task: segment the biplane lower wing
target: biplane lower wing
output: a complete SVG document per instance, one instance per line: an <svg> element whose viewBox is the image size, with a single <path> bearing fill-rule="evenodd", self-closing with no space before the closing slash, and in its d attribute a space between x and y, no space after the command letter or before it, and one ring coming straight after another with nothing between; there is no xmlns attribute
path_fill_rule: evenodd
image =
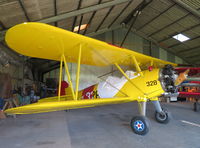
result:
<svg viewBox="0 0 200 148"><path fill-rule="evenodd" d="M125 103L130 102L136 100L130 97L121 97L119 98L104 98L98 99L80 100L60 101L42 102L40 102L32 104L10 109L5 110L5 113L10 114L28 114L46 112L56 111L70 109L82 108L98 106L102 105L113 104ZM52 98L51 100L53 100Z"/></svg>

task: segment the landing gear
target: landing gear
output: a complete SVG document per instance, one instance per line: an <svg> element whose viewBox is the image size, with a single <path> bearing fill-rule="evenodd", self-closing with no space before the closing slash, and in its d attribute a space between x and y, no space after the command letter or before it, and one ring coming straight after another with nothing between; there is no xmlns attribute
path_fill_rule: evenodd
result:
<svg viewBox="0 0 200 148"><path fill-rule="evenodd" d="M131 121L130 125L132 129L136 134L140 135L144 135L148 133L149 131L149 124L148 119L144 116L137 116L135 117L131 120Z"/></svg>
<svg viewBox="0 0 200 148"><path fill-rule="evenodd" d="M194 103L194 111L196 112L200 110L200 105L197 101L195 102Z"/></svg>
<svg viewBox="0 0 200 148"><path fill-rule="evenodd" d="M143 102L138 102L139 107L140 111L140 116L133 117L131 121L130 125L134 133L138 134L139 135L144 135L148 133L149 131L149 122L147 118L145 117L146 113L146 101L141 101ZM170 121L170 117L171 117L169 112L165 109L164 108L162 109L158 100L154 101L152 101L156 109L155 117L156 119L159 123L163 123L165 124L169 122Z"/></svg>
<svg viewBox="0 0 200 148"><path fill-rule="evenodd" d="M139 135L144 135L148 133L149 131L149 122L147 118L145 117L146 113L146 103L145 101L143 102L138 102L139 107L140 111L140 116L133 117L131 121L130 125L134 133L138 134Z"/></svg>
<svg viewBox="0 0 200 148"><path fill-rule="evenodd" d="M160 113L156 111L155 114L155 118L157 122L167 124L170 120L169 112L165 109L162 109L162 113L161 111Z"/></svg>
<svg viewBox="0 0 200 148"><path fill-rule="evenodd" d="M170 114L166 109L162 108L161 107L159 101L152 101L156 109L155 116L155 118L157 122L167 124L170 120L171 116L170 118Z"/></svg>

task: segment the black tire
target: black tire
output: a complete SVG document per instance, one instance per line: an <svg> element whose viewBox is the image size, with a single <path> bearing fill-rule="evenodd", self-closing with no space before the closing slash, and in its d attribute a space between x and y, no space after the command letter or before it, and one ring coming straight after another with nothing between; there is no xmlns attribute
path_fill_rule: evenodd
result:
<svg viewBox="0 0 200 148"><path fill-rule="evenodd" d="M195 112L199 111L200 107L199 106L200 104L198 102L194 102L194 110Z"/></svg>
<svg viewBox="0 0 200 148"><path fill-rule="evenodd" d="M149 123L148 119L144 116L135 116L137 117L133 117L131 121L130 125L134 133L138 134L139 135L146 135L149 131Z"/></svg>
<svg viewBox="0 0 200 148"><path fill-rule="evenodd" d="M194 111L197 112L197 102L194 102Z"/></svg>
<svg viewBox="0 0 200 148"><path fill-rule="evenodd" d="M169 112L165 109L163 107L163 113L165 114L158 113L156 110L155 114L155 118L157 122L161 123L166 124L170 121L171 117Z"/></svg>

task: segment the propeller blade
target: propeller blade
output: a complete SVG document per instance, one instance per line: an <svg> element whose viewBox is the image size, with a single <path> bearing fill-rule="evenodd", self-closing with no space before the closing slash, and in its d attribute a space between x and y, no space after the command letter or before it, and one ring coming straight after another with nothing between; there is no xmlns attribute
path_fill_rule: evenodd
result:
<svg viewBox="0 0 200 148"><path fill-rule="evenodd" d="M187 79L188 74L190 70L188 69L184 72L180 73L176 80L175 79L175 84L176 86L180 84L185 80Z"/></svg>

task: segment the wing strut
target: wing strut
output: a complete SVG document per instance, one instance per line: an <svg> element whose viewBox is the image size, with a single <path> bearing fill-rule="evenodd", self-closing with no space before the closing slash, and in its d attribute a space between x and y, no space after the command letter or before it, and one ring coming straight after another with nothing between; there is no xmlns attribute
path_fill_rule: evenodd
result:
<svg viewBox="0 0 200 148"><path fill-rule="evenodd" d="M126 74L116 62L115 65L118 69L125 77L130 83L134 86L143 94L145 94L141 89L136 86Z"/></svg>
<svg viewBox="0 0 200 148"><path fill-rule="evenodd" d="M64 64L66 72L68 79L71 91L73 99L75 100L75 96L72 83L69 71L68 67L65 56L63 55Z"/></svg>
<svg viewBox="0 0 200 148"><path fill-rule="evenodd" d="M77 65L78 63L77 68L76 81L76 86L75 99L76 101L78 98L78 91L79 85L80 71L80 67L81 59L82 45L80 44L79 52L78 57L78 61Z"/></svg>
<svg viewBox="0 0 200 148"><path fill-rule="evenodd" d="M62 77L62 68L63 62L63 58L61 55L60 64L59 79L59 83L58 96L58 101L60 101L61 85Z"/></svg>
<svg viewBox="0 0 200 148"><path fill-rule="evenodd" d="M143 74L139 65L135 57L136 56L131 56L136 68L137 72L139 72L142 77L143 75Z"/></svg>
<svg viewBox="0 0 200 148"><path fill-rule="evenodd" d="M68 79L70 87L72 94L74 100L77 100L78 98L78 91L79 85L80 71L81 57L82 47L81 43L80 46L78 56L77 68L76 79L76 90L74 94L74 92L72 82L70 76L69 70L67 64L66 58L64 54L64 45L62 39L61 42L61 48L63 53L60 60L60 66L59 81L58 99L60 102L60 95L61 87L62 75L63 63L64 61L64 65Z"/></svg>

